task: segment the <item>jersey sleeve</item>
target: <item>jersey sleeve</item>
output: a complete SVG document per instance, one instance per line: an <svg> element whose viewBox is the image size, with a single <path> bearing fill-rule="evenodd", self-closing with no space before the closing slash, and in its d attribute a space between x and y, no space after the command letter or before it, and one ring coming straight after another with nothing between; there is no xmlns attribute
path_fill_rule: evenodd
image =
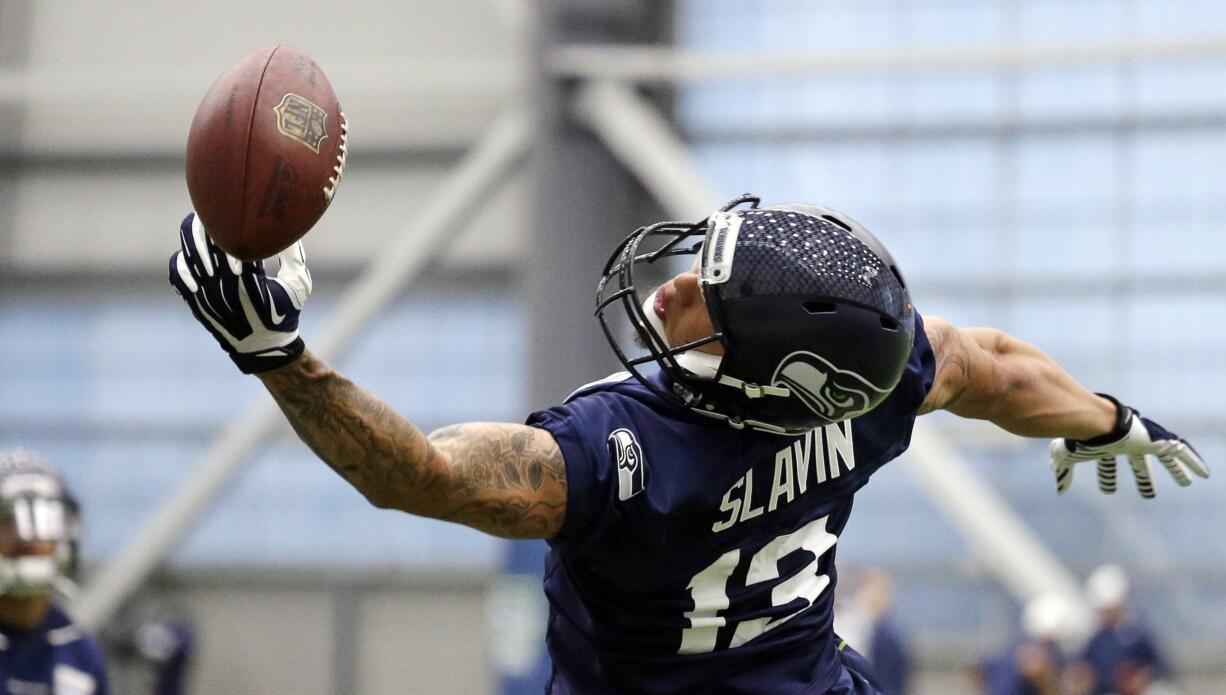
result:
<svg viewBox="0 0 1226 695"><path fill-rule="evenodd" d="M616 471L611 463L605 443L611 418L609 399L596 394L579 397L562 405L532 413L526 421L527 425L547 430L553 435L563 453L567 479L567 506L562 529L548 542L553 548L566 549L580 544L597 532L616 494Z"/></svg>
<svg viewBox="0 0 1226 695"><path fill-rule="evenodd" d="M104 653L97 641L91 635L82 635L78 640L72 643L66 652L61 652L53 669L52 675L54 692L76 695L109 695L110 691Z"/></svg>
<svg viewBox="0 0 1226 695"><path fill-rule="evenodd" d="M912 350L902 376L895 390L895 395L902 400L905 410L916 413L931 389L935 379L935 355L925 329L922 317L917 310L915 317L915 334Z"/></svg>

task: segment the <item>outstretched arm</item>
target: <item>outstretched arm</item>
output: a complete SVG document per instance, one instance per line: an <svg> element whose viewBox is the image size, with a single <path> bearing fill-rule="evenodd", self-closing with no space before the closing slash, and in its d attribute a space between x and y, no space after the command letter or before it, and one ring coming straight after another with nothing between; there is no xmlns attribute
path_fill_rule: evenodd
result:
<svg viewBox="0 0 1226 695"><path fill-rule="evenodd" d="M1024 436L1088 439L1111 432L1116 423L1116 407L1112 402L1087 390L1053 360L1034 346L998 330L985 328L959 328L938 317L925 317L925 329L938 363L933 386L920 408L921 414L943 409L964 417L988 420L1008 431Z"/></svg>
<svg viewBox="0 0 1226 695"><path fill-rule="evenodd" d="M562 454L552 435L545 430L515 424L473 423L446 428L427 436L376 397L357 386L307 351L298 333L298 317L313 287L300 241L279 254L280 268L275 277L268 274L262 262L243 262L225 253L208 235L193 212L180 225L180 249L169 258L169 280L193 314L244 373L257 373L299 435L324 461L377 506L461 523L494 535L516 538L550 538L560 530L565 512L567 484Z"/></svg>
<svg viewBox="0 0 1226 695"><path fill-rule="evenodd" d="M1107 493L1115 492L1117 458L1126 457L1137 480L1139 492L1146 498L1155 496L1149 458L1157 458L1181 487L1189 484L1193 474L1207 479L1209 470L1189 443L1114 399L1087 391L1053 360L1033 346L997 330L982 328L960 329L937 317L926 318L925 327L937 361L933 386L921 406L920 413L943 409L961 416L988 420L1008 431L1025 436L1055 438L1050 447L1052 467L1059 493L1068 490L1076 463L1096 460L1100 489Z"/></svg>
<svg viewBox="0 0 1226 695"><path fill-rule="evenodd" d="M461 523L494 535L511 538L550 538L560 529L565 513L567 486L562 454L551 434L542 429L507 423L469 423L440 429L427 436L385 403L344 377L308 351L289 365L258 374L300 437L316 454L376 506Z"/></svg>

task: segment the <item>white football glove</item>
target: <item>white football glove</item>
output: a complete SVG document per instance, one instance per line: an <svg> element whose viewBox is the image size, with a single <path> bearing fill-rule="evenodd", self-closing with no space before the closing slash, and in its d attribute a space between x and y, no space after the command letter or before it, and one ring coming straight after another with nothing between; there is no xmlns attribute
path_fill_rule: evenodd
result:
<svg viewBox="0 0 1226 695"><path fill-rule="evenodd" d="M263 261L243 262L225 253L207 235L199 219L192 212L183 221L180 228L181 249L171 256L169 264L169 281L188 305L196 319L208 330L244 373L267 371L287 364L303 353L304 345L298 333L299 314L313 287L301 242L297 242L279 254L280 268L275 278L266 274Z"/></svg>
<svg viewBox="0 0 1226 695"><path fill-rule="evenodd" d="M1100 491L1110 494L1116 491L1116 469L1118 457L1126 457L1135 476L1140 494L1145 498L1155 497L1150 457L1156 458L1168 471L1178 485L1187 486L1191 483L1190 472L1202 478L1209 478L1209 470L1199 455L1188 442L1110 396L1099 394L1115 403L1118 413L1116 426L1111 433L1088 440L1054 439L1050 447L1052 469L1056 479L1058 492L1065 493L1072 481L1073 466L1084 461L1096 461Z"/></svg>

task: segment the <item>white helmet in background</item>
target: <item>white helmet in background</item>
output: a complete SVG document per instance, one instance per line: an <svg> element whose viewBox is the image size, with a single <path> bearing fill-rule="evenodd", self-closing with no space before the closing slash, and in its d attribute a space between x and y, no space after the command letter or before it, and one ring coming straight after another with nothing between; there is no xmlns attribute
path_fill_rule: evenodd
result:
<svg viewBox="0 0 1226 695"><path fill-rule="evenodd" d="M1086 594L1089 602L1096 610L1105 610L1122 606L1129 592L1129 580L1127 574L1118 564L1106 564L1096 569L1088 578L1086 584Z"/></svg>
<svg viewBox="0 0 1226 695"><path fill-rule="evenodd" d="M1031 639L1065 643L1073 639L1078 631L1077 616L1077 607L1064 595L1052 592L1039 595L1027 602L1022 613L1022 627L1025 634Z"/></svg>
<svg viewBox="0 0 1226 695"><path fill-rule="evenodd" d="M78 507L54 465L47 459L28 449L0 449L0 594L14 597L46 595L62 584L75 562L76 543L79 536Z"/></svg>

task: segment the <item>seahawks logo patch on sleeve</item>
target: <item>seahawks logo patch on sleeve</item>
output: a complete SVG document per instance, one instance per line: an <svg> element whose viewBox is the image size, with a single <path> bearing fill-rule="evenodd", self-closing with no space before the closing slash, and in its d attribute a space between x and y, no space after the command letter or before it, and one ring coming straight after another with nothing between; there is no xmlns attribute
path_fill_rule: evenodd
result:
<svg viewBox="0 0 1226 695"><path fill-rule="evenodd" d="M871 409L871 394L885 394L888 390L878 388L855 372L841 370L819 355L805 351L798 351L790 354L781 361L772 379L774 385L786 387L810 409L815 413L830 422L837 422L860 415Z"/></svg>
<svg viewBox="0 0 1226 695"><path fill-rule="evenodd" d="M609 453L617 467L618 481L618 501L625 501L642 491L645 486L645 462L642 449L633 432L623 427L610 433L607 442Z"/></svg>

